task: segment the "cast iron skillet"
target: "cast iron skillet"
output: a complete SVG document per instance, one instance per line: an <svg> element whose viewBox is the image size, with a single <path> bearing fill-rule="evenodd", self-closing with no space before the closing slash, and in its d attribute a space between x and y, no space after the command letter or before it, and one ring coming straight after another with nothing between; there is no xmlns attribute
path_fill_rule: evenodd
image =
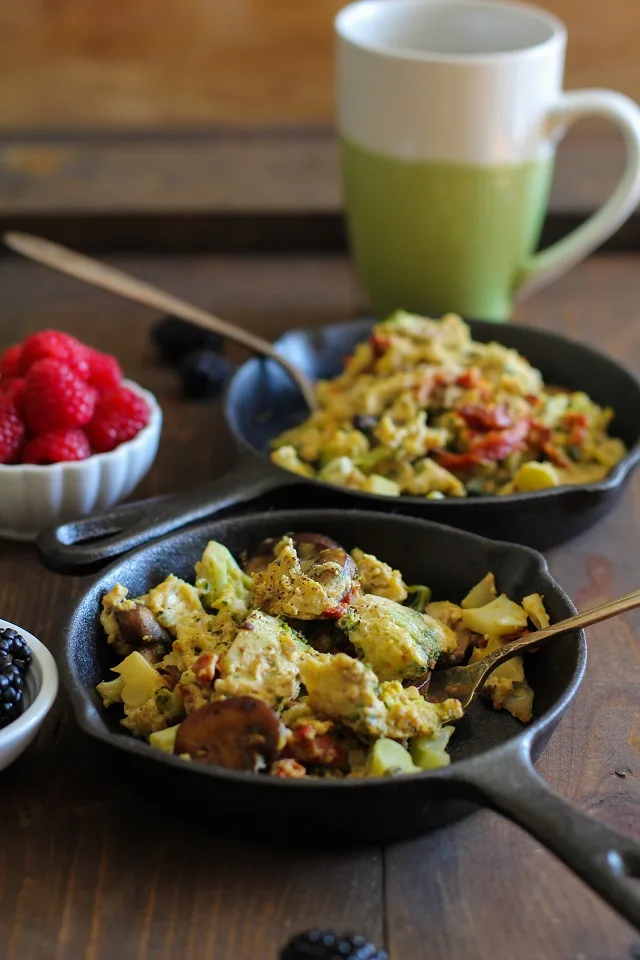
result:
<svg viewBox="0 0 640 960"><path fill-rule="evenodd" d="M148 784L151 773L162 779L154 793L166 799L168 789L179 795L179 809L207 811L226 829L273 835L281 841L349 842L383 842L411 837L463 817L484 803L513 820L550 849L619 912L640 929L640 892L631 878L640 876L640 844L589 817L551 791L534 771L531 759L539 754L579 686L586 664L586 643L582 631L551 641L527 660L527 674L535 692L536 718L528 727L478 701L458 725L452 741L452 766L414 776L347 781L289 780L228 771L164 754L133 738L119 726L115 708L105 712L94 688L113 664L98 619L101 596L119 580L135 595L145 592L171 572L188 579L193 577L193 565L210 538L224 542L235 554L254 547L261 539L288 531L316 531L336 538L349 550L357 545L400 568L409 581L430 584L436 598L459 599L489 570L494 572L500 589L517 598L535 591L542 593L553 621L576 612L572 603L550 575L543 557L529 548L493 541L427 521L355 510L300 510L248 515L217 520L169 536L136 551L106 569L93 584L78 595L61 634L61 671L81 727L94 737L123 751Z"/></svg>
<svg viewBox="0 0 640 960"><path fill-rule="evenodd" d="M543 549L573 536L595 523L615 503L640 455L640 380L610 358L589 347L548 332L532 328L471 321L472 337L485 342L495 339L516 349L541 370L547 382L587 391L597 403L613 407L617 414L612 428L629 446L629 455L600 483L518 495L432 501L417 497L390 498L338 488L316 480L306 481L268 461L270 440L305 417L306 410L293 383L275 362L253 359L244 364L232 379L226 400L226 419L243 455L238 465L224 477L182 494L122 505L102 514L49 531L39 540L40 555L47 566L64 571L93 566L172 530L215 513L224 507L251 500L269 491L297 484L306 504L329 494L331 503L354 503L362 507L425 517L490 536L528 544ZM368 335L372 321L364 319L312 330L292 331L278 341L278 350L314 378L333 377L341 370L341 358Z"/></svg>

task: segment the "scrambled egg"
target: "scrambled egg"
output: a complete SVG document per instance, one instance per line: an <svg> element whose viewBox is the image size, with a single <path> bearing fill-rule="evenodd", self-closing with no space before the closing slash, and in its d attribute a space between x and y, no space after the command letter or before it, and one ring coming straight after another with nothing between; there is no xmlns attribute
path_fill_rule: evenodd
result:
<svg viewBox="0 0 640 960"><path fill-rule="evenodd" d="M437 321L400 311L373 327L369 341L358 344L338 377L317 383L318 409L303 423L282 433L274 442L271 460L287 470L337 485L388 496L409 495L434 499L484 494L511 494L567 484L586 484L601 480L627 453L623 442L607 433L614 411L598 406L583 392L545 386L540 373L515 351L500 344L473 342L468 325L452 313Z"/></svg>
<svg viewBox="0 0 640 960"><path fill-rule="evenodd" d="M195 586L171 574L142 596L130 598L126 587L117 583L102 599L101 622L109 645L125 659L112 668L117 677L96 687L105 707L121 705L123 727L156 747L198 759L184 747L180 729L194 730L193 719L218 713L225 702L226 757L236 736L246 735L245 748L249 753L270 738L278 747L269 762L252 766L282 777L399 775L448 764L447 744L454 728L446 725L462 716L457 699L431 704L414 684L424 684L432 669L468 658L474 661L492 651L515 629L524 629L530 619L538 627L550 622L541 596L532 593L518 604L496 590L493 574L487 574L458 604L445 600L432 601L428 586L405 584L401 571L356 547L349 554L338 544L314 533L262 543L246 573L224 545L211 541L195 566ZM506 709L525 723L532 715L533 693L526 680L520 656L498 667L485 686L495 709ZM149 610L159 625L153 644L149 644L150 617L127 618L126 642L119 627L118 615L139 608ZM462 334L452 321L443 330L436 354L450 356ZM250 712L259 727L246 728L242 710ZM322 624L323 642L318 638L317 621ZM436 346L423 343L425 355ZM364 363L364 351L358 351L358 363Z"/></svg>
<svg viewBox="0 0 640 960"><path fill-rule="evenodd" d="M295 701L300 691L300 664L307 654L307 645L287 624L257 610L252 612L243 624L230 647L222 657L220 663L221 678L215 682L215 691L217 696L256 696L273 705Z"/></svg>
<svg viewBox="0 0 640 960"><path fill-rule="evenodd" d="M418 677L434 667L442 650L441 637L433 630L426 617L413 609L383 597L365 594L353 600L348 612L340 621L340 625L347 631L351 643L373 669L380 680L408 679Z"/></svg>
<svg viewBox="0 0 640 960"><path fill-rule="evenodd" d="M356 564L361 586L364 593L372 594L392 600L400 603L408 597L408 592L400 571L379 560L374 556L356 548L350 553Z"/></svg>
<svg viewBox="0 0 640 960"><path fill-rule="evenodd" d="M309 566L308 572L304 572L302 564L290 537L285 537L278 546L274 561L267 566L265 570L254 574L252 602L258 608L276 616L280 615L307 620L319 619L326 610L335 606L349 590L341 566L336 561Z"/></svg>

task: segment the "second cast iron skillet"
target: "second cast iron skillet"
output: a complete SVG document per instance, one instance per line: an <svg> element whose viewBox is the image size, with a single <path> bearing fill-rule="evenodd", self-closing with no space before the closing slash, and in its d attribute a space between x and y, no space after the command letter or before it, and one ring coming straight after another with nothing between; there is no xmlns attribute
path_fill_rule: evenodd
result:
<svg viewBox="0 0 640 960"><path fill-rule="evenodd" d="M624 440L630 452L603 481L593 484L559 488L505 497L496 496L430 501L423 497L390 498L336 487L317 480L304 480L269 461L269 442L283 430L301 421L307 412L294 384L274 361L251 359L236 372L226 396L226 419L243 456L237 466L223 477L184 493L124 505L44 533L38 544L42 560L50 567L64 571L97 566L129 549L228 507L284 487L297 485L296 502L317 504L316 498L432 519L489 536L527 544L543 549L568 539L594 524L616 501L640 455L640 380L612 359L590 347L540 329L471 321L472 338L484 342L495 340L516 349L541 371L546 382L588 392L596 402L616 410L611 432ZM368 336L373 321L365 319L315 329L289 332L278 341L277 350L315 379L333 377L341 371L343 357Z"/></svg>
<svg viewBox="0 0 640 960"><path fill-rule="evenodd" d="M412 776L355 780L285 779L231 771L161 753L123 731L114 708L106 712L94 688L114 664L98 619L101 597L119 581L134 595L142 594L170 573L192 580L193 567L209 538L224 542L234 554L253 549L264 538L288 532L315 531L338 539L348 549L358 546L401 569L408 581L430 585L436 598L458 600L489 570L494 572L499 588L517 600L534 591L542 594L553 622L575 613L575 608L549 573L542 556L525 547L493 541L427 521L356 510L307 510L276 512L221 519L171 535L139 549L109 567L76 597L60 638L59 663L79 723L86 732L128 760L127 779L137 776L151 789L151 802L164 804L169 831L173 817L209 817L223 829L262 834L296 843L309 839L324 846L336 841L381 843L412 837L456 820L484 804L502 813L543 843L628 920L640 929L640 889L633 884L640 875L640 843L587 816L551 790L531 766L577 691L585 669L586 645L582 631L551 640L526 661L527 676L535 692L535 721L526 726L478 701L458 724L451 742L452 766Z"/></svg>

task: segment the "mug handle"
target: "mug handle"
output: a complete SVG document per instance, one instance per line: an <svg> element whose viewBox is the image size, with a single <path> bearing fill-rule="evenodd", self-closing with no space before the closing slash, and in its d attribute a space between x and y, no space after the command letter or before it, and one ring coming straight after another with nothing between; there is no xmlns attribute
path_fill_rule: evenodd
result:
<svg viewBox="0 0 640 960"><path fill-rule="evenodd" d="M640 201L640 109L634 101L622 94L609 90L588 89L563 93L558 103L548 114L546 122L548 136L563 135L567 126L584 117L600 117L612 121L620 131L624 139L626 150L626 165L623 175L613 193L598 211L568 235L542 251L529 257L522 266L515 285L518 300L550 282L583 259L616 231L629 216Z"/></svg>

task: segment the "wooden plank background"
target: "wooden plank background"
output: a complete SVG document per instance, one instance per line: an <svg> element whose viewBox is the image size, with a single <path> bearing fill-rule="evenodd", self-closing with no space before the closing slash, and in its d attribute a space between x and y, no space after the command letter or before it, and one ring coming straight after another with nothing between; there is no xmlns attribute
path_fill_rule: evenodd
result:
<svg viewBox="0 0 640 960"><path fill-rule="evenodd" d="M221 124L327 122L332 119L334 94L332 19L344 0L161 0L5 0L0 5L0 128L141 128ZM640 33L640 2L636 0L544 0L544 5L566 21L570 35L567 68L567 87L610 86L640 100L640 70L638 66L638 37Z"/></svg>

